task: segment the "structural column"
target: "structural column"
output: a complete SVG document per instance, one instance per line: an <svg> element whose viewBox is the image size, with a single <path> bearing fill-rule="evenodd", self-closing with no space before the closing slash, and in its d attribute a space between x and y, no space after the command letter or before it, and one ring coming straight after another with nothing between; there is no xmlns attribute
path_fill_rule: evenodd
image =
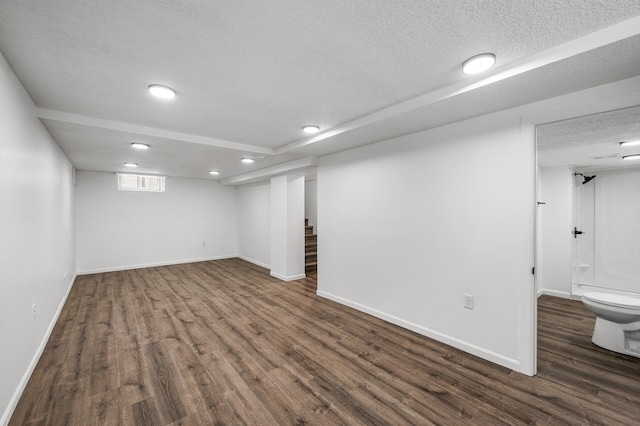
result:
<svg viewBox="0 0 640 426"><path fill-rule="evenodd" d="M271 178L271 275L285 281L297 280L305 277L304 256L304 176L283 175Z"/></svg>

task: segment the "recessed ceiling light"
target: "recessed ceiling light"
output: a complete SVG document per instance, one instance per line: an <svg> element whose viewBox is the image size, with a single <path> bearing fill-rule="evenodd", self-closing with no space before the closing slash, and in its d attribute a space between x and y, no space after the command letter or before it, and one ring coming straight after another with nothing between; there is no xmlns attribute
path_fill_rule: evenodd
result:
<svg viewBox="0 0 640 426"><path fill-rule="evenodd" d="M640 140L635 140L633 141L628 141L620 142L620 146L624 147L629 146L633 146L640 145Z"/></svg>
<svg viewBox="0 0 640 426"><path fill-rule="evenodd" d="M640 160L640 154L632 154L634 155L630 155L624 156L621 158L624 160Z"/></svg>
<svg viewBox="0 0 640 426"><path fill-rule="evenodd" d="M320 129L319 126L313 125L308 125L303 127L303 130L305 133L312 134L318 133Z"/></svg>
<svg viewBox="0 0 640 426"><path fill-rule="evenodd" d="M254 159L250 158L243 158L240 160L244 163L245 163L249 164L254 162Z"/></svg>
<svg viewBox="0 0 640 426"><path fill-rule="evenodd" d="M132 143L131 142L131 147L135 149L141 150L145 150L149 149L149 145L147 144L136 142Z"/></svg>
<svg viewBox="0 0 640 426"><path fill-rule="evenodd" d="M165 86L156 84L148 85L148 89L151 94L159 98L166 99L172 99L176 96L176 92L172 88Z"/></svg>
<svg viewBox="0 0 640 426"><path fill-rule="evenodd" d="M218 175L221 173L218 171L211 170L210 172L209 170L209 174L212 175Z"/></svg>
<svg viewBox="0 0 640 426"><path fill-rule="evenodd" d="M127 162L128 163L124 163L124 166L131 168L139 167L137 163Z"/></svg>
<svg viewBox="0 0 640 426"><path fill-rule="evenodd" d="M495 64L496 60L496 56L491 53L484 53L470 58L463 63L462 69L463 73L468 75L480 73L489 69Z"/></svg>

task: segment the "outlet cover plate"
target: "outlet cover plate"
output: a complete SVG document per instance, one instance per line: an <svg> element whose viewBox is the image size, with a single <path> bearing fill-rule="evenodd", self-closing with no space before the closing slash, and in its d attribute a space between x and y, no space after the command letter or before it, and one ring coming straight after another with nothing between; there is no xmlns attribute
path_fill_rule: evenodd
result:
<svg viewBox="0 0 640 426"><path fill-rule="evenodd" d="M474 296L469 294L464 294L464 308L471 309L475 308L474 307Z"/></svg>

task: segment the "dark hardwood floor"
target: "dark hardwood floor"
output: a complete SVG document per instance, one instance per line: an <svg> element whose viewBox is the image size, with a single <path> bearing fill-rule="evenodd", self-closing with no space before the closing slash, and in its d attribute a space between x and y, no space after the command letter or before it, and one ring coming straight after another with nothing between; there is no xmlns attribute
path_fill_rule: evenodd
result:
<svg viewBox="0 0 640 426"><path fill-rule="evenodd" d="M49 424L166 425L254 424L263 425L309 424L360 424L364 425L439 424L497 425L502 424L568 424L637 425L640 421L640 359L611 353L590 343L593 319L580 302L544 297L539 299L539 376L530 378L317 296L314 278L286 283L270 277L267 270L238 259L224 260L83 276L78 277L47 346L11 419L11 425Z"/></svg>

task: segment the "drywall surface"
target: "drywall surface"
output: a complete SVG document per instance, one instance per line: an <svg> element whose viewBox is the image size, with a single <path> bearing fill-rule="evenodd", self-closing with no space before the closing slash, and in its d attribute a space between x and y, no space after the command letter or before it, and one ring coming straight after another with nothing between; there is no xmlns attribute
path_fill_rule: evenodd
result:
<svg viewBox="0 0 640 426"><path fill-rule="evenodd" d="M531 268L533 264L534 140L532 128L523 129L519 118L509 114L494 114L336 154L322 158L318 170L318 220L322 231L318 235L318 249L322 257L318 272L318 294L372 314L516 370L530 357L528 345L533 336L523 339L524 329L530 329L531 306L534 290ZM474 309L466 309L463 304L465 294L474 295Z"/></svg>
<svg viewBox="0 0 640 426"><path fill-rule="evenodd" d="M568 166L540 168L540 184L538 201L543 202L538 208L540 228L540 244L538 251L539 276L537 281L538 293L569 298L571 291L571 246L572 238L571 234L572 224L572 169Z"/></svg>
<svg viewBox="0 0 640 426"><path fill-rule="evenodd" d="M78 274L221 258L237 256L237 188L220 186L216 181L167 177L166 192L157 193L118 191L115 174L98 172L78 171L77 176L76 210L77 230L77 264Z"/></svg>
<svg viewBox="0 0 640 426"><path fill-rule="evenodd" d="M309 219L308 224L314 227L314 233L318 233L317 208L317 179L305 181L305 218Z"/></svg>
<svg viewBox="0 0 640 426"><path fill-rule="evenodd" d="M271 275L285 281L297 280L305 277L304 220L304 176L280 175L271 178Z"/></svg>
<svg viewBox="0 0 640 426"><path fill-rule="evenodd" d="M0 244L0 424L6 423L39 358L75 276L74 201L74 189L72 183L72 166L36 117L35 106L0 54L0 161L0 220L2 227Z"/></svg>
<svg viewBox="0 0 640 426"><path fill-rule="evenodd" d="M238 252L240 257L251 262L270 269L270 245L271 239L270 235L271 227L270 196L270 182L257 184L240 186L237 188L238 194Z"/></svg>

